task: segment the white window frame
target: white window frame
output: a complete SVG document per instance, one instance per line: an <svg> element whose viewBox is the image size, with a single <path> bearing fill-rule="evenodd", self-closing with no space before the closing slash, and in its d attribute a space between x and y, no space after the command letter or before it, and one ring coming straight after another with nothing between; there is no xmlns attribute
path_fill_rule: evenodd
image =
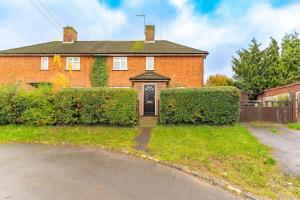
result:
<svg viewBox="0 0 300 200"><path fill-rule="evenodd" d="M146 70L149 71L153 71L155 68L155 58L153 57L146 57ZM150 65L151 63L152 65L153 66Z"/></svg>
<svg viewBox="0 0 300 200"><path fill-rule="evenodd" d="M118 89L128 89L132 87L122 86L112 86L109 88Z"/></svg>
<svg viewBox="0 0 300 200"><path fill-rule="evenodd" d="M127 67L128 62L128 58L126 57L113 57L113 70L119 71L124 70L128 70L128 65Z"/></svg>
<svg viewBox="0 0 300 200"><path fill-rule="evenodd" d="M49 58L47 57L41 57L41 64L40 69L44 71L50 70L49 69Z"/></svg>
<svg viewBox="0 0 300 200"><path fill-rule="evenodd" d="M81 62L80 57L67 57L66 60L66 70L69 70L69 63L73 64L72 65L72 71L80 71L81 67ZM79 65L77 67L73 67L77 64ZM78 62L75 62L76 59L78 59ZM71 60L71 62L68 61Z"/></svg>

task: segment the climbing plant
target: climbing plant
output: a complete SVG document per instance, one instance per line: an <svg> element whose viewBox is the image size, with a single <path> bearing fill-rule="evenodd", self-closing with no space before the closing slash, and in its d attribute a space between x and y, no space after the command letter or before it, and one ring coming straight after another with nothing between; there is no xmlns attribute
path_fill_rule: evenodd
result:
<svg viewBox="0 0 300 200"><path fill-rule="evenodd" d="M107 87L108 83L108 75L107 62L107 58L105 57L96 57L91 67L90 77L91 85L94 87Z"/></svg>

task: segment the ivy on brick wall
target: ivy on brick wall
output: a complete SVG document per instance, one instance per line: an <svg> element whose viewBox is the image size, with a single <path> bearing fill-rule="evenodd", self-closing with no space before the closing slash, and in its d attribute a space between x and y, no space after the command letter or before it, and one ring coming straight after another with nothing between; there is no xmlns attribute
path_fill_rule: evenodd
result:
<svg viewBox="0 0 300 200"><path fill-rule="evenodd" d="M90 78L91 85L94 87L107 87L108 85L108 72L107 61L107 57L95 57L95 59L91 67Z"/></svg>

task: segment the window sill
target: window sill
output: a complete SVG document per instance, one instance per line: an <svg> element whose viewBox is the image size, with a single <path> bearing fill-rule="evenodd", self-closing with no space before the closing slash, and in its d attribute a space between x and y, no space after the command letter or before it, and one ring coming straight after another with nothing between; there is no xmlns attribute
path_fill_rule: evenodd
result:
<svg viewBox="0 0 300 200"><path fill-rule="evenodd" d="M128 71L128 69L112 69L112 71Z"/></svg>
<svg viewBox="0 0 300 200"><path fill-rule="evenodd" d="M49 71L49 69L40 69L40 71Z"/></svg>
<svg viewBox="0 0 300 200"><path fill-rule="evenodd" d="M74 72L78 71L77 72L82 70L73 70L75 69L71 70L73 72L76 71ZM66 71L70 71L70 70L66 69L65 71L68 72Z"/></svg>

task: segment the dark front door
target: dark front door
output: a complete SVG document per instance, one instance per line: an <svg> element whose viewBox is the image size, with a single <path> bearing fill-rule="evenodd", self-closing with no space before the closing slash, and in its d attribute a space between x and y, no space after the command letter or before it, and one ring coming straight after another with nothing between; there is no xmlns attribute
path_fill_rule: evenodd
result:
<svg viewBox="0 0 300 200"><path fill-rule="evenodd" d="M155 85L144 85L144 115L155 115Z"/></svg>

